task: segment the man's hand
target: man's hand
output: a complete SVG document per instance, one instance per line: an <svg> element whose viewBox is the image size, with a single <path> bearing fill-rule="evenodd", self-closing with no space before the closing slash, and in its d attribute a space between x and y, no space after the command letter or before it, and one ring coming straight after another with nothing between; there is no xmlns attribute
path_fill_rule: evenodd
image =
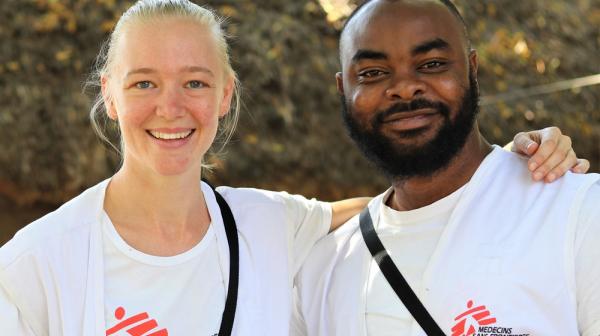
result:
<svg viewBox="0 0 600 336"><path fill-rule="evenodd" d="M589 161L585 159L578 159L572 147L572 142L570 137L562 134L559 128L555 127L550 127L539 130L518 133L514 138L511 151L529 156L528 167L532 174L533 179L537 181L544 179L545 182L552 182L563 175L570 170L575 173L586 173L590 167Z"/></svg>

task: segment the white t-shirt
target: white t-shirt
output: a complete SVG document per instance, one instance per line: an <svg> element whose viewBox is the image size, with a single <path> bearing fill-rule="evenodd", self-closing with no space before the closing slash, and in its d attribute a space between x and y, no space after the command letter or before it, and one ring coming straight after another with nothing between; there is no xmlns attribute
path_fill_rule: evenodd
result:
<svg viewBox="0 0 600 336"><path fill-rule="evenodd" d="M117 232L108 216L103 214L103 237L105 300L105 313L107 336L129 336L128 330L137 327L140 335L152 334L156 336L171 335L195 335L212 336L218 334L226 296L226 284L218 246L218 240L212 223L201 241L187 252L171 257L162 257L145 254L128 245ZM290 268L295 271L316 241L326 234L331 220L330 205L314 200L308 200L302 196L248 189L219 188L234 211L245 205L256 206L255 210L272 219L277 218L284 209L289 219L288 225L294 225L284 230L292 233L287 252L292 258ZM257 223L249 223L243 215L236 218L241 241L245 239L244 230L253 227L256 232L268 237L275 232L261 232L261 226L267 222L258 217L251 218ZM241 203L232 195L243 195L258 198L268 196L279 200L271 203L262 201L255 204L250 200L246 203ZM274 264L277 257L273 255L270 260L253 260ZM245 309L241 295L238 299L238 309ZM277 274L272 273L264 276L275 278ZM273 295L279 289L271 288ZM292 274L282 276L292 278ZM281 306L280 310L290 309Z"/></svg>
<svg viewBox="0 0 600 336"><path fill-rule="evenodd" d="M381 213L377 231L380 238L394 262L414 291L419 292L422 282L423 274L453 210L457 203L465 187L463 187L452 194L428 206L410 211L396 211L381 203ZM577 223L576 240L576 293L578 305L578 323L582 332L589 331L600 326L600 292L597 281L600 277L600 268L597 263L600 258L600 249L592 237L600 237L600 206L600 184L595 184L589 190L580 210L581 215ZM415 321L385 279L375 262L370 262L366 298L366 322L367 334L375 336L409 335ZM392 190L388 191L383 199L387 200Z"/></svg>
<svg viewBox="0 0 600 336"><path fill-rule="evenodd" d="M186 335L193 331L194 334L211 336L218 333L225 300L226 292L223 273L219 260L216 236L213 227L209 226L205 236L196 246L181 254L169 257L152 256L136 250L127 244L116 231L106 214L103 219L103 248L105 264L105 315L107 327L107 335L128 335L126 331L133 327L146 328L148 333L167 329L170 335ZM135 317L136 322L130 324L123 322Z"/></svg>
<svg viewBox="0 0 600 336"><path fill-rule="evenodd" d="M380 219L377 232L382 242L396 265L401 265L401 272L413 289L420 287L420 280L448 221L453 209L456 205L465 187L465 185L452 194L430 205L410 211L397 211L387 206L381 206ZM394 293L390 293L391 288L381 273L377 264L373 261L369 267L367 288L366 307L366 318L367 334L372 335L400 335L399 330L410 330L412 322L411 314L402 304L398 304L399 300ZM388 190L384 199L388 199L392 190Z"/></svg>
<svg viewBox="0 0 600 336"><path fill-rule="evenodd" d="M211 219L211 229L197 246L179 256L163 259L143 255L110 237L110 227L103 229L103 222L107 222L103 208L106 187L110 180L105 180L22 230L9 242L0 248L0 335L23 336L39 335L90 336L106 335L107 328L112 335L128 336L135 335L154 336L199 334L198 324L212 334L214 325L219 325L225 297L222 282L228 283L229 262L227 238L217 202L211 188L203 182L201 186ZM294 277L318 239L326 235L331 225L331 208L329 204L285 193L246 188L219 187L218 190L229 205L236 220L238 232L240 270L237 307L232 336L288 335L291 316ZM189 294L212 295L207 302L186 303L190 307L183 309L175 304L187 300ZM205 280L203 274L195 273L197 267L217 273L220 268L225 277L213 277L210 283L199 283L198 276ZM181 321L195 323L183 332L170 328ZM158 269L179 271L176 276ZM217 315L207 316L201 313L209 310ZM118 319L123 325L113 325Z"/></svg>

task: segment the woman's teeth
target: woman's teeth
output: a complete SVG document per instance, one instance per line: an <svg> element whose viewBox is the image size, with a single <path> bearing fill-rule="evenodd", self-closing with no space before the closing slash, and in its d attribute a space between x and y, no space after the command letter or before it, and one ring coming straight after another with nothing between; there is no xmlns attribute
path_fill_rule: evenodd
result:
<svg viewBox="0 0 600 336"><path fill-rule="evenodd" d="M181 139L185 138L191 134L193 130L187 130L189 131L174 133L165 133L154 131L149 131L150 134L154 137L158 139L168 140Z"/></svg>

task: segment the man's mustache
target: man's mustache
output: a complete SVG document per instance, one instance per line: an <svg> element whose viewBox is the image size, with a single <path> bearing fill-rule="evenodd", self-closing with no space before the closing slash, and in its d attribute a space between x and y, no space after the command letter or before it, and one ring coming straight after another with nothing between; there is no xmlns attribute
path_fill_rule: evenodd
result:
<svg viewBox="0 0 600 336"><path fill-rule="evenodd" d="M449 111L448 107L444 104L440 102L436 102L421 98L417 98L409 102L400 102L396 103L385 110L378 113L375 120L377 124L383 123L383 120L390 116L398 113L411 112L418 110L427 108L434 109L443 116L446 117L449 115Z"/></svg>

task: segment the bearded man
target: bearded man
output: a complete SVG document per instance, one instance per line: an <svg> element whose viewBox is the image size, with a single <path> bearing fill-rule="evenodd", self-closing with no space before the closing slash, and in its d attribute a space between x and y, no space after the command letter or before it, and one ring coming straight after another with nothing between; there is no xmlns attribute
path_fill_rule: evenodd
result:
<svg viewBox="0 0 600 336"><path fill-rule="evenodd" d="M350 134L364 154L391 179L391 188L372 200L364 212L319 242L296 278L298 301L297 334L350 336L357 335L573 335L600 336L600 249L595 245L600 238L600 176L570 174L551 184L536 183L530 179L526 159L489 144L479 131L476 116L478 112L477 53L471 48L464 20L452 3L445 0L372 0L358 8L348 20L341 36L340 53L342 72L337 74L337 87L342 98L344 119Z"/></svg>

